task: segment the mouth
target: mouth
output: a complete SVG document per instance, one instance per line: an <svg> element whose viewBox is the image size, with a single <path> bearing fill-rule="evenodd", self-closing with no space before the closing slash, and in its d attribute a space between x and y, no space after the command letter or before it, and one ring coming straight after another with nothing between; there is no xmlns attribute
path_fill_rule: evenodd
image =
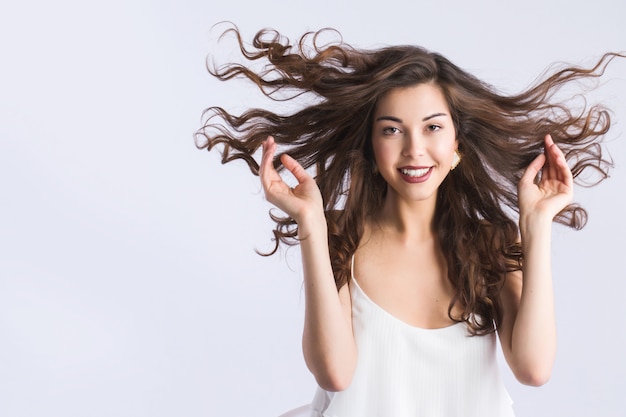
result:
<svg viewBox="0 0 626 417"><path fill-rule="evenodd" d="M403 175L415 178L423 177L424 176L430 171L432 167L426 167L424 168L400 168L399 170Z"/></svg>
<svg viewBox="0 0 626 417"><path fill-rule="evenodd" d="M403 167L398 169L402 179L409 183L419 183L427 181L432 173L433 167Z"/></svg>

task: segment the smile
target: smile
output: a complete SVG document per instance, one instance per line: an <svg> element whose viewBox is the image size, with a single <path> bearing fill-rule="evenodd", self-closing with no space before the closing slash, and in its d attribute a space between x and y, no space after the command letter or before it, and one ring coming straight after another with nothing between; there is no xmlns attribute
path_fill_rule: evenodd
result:
<svg viewBox="0 0 626 417"><path fill-rule="evenodd" d="M401 177L404 181L413 184L422 183L427 181L430 177L434 167L404 167L398 169Z"/></svg>
<svg viewBox="0 0 626 417"><path fill-rule="evenodd" d="M416 169L402 168L401 167L400 172L404 175L416 178L421 177L425 175L429 172L431 168L429 167L427 168L420 168Z"/></svg>

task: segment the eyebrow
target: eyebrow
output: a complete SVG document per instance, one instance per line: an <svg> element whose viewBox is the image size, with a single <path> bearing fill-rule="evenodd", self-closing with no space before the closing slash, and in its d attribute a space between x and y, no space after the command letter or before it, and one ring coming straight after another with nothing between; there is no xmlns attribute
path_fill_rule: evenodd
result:
<svg viewBox="0 0 626 417"><path fill-rule="evenodd" d="M399 123L402 123L402 119L396 117L390 116L383 116L376 118L375 122L376 121L385 121L383 120L391 121ZM435 113L430 115L423 118L422 121L424 122L430 120L430 119L442 116L447 116L447 114L445 113Z"/></svg>

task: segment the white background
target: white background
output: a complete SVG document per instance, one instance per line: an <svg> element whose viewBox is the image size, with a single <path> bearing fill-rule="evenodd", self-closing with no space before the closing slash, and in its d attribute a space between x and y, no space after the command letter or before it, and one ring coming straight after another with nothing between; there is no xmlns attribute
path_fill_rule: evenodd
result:
<svg viewBox="0 0 626 417"><path fill-rule="evenodd" d="M218 83L207 74L204 61L220 31L210 28L222 19L234 21L248 39L261 27L275 27L294 40L303 32L329 26L339 29L347 42L363 47L413 43L443 53L457 64L507 92L515 92L532 82L550 63L561 61L588 65L608 50L626 50L625 3L620 1L486 2L308 2L122 1L37 1L3 2L0 13L0 417L35 416L274 416L311 400L315 385L301 358L300 341L303 301L297 248L263 259L253 251L271 248L271 225L257 179L240 163L221 166L218 154L195 150L192 134L200 125L201 110L217 104L236 111L259 101L258 92L243 82ZM602 87L592 96L613 106L615 124L608 145L616 165L610 180L590 190L579 189L577 197L591 212L587 228L579 233L555 226L554 263L560 350L551 382L540 388L522 387L503 369L518 416L623 416L623 386L626 375L626 329L623 312L626 272L624 257L624 187L626 183L626 59L611 66ZM227 59L235 46L222 42L221 57Z"/></svg>

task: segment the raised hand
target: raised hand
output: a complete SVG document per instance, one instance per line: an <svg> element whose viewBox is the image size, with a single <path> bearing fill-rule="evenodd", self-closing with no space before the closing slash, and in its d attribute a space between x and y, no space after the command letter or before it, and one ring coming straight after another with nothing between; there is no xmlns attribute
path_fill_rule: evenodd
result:
<svg viewBox="0 0 626 417"><path fill-rule="evenodd" d="M298 223L308 215L323 215L323 200L319 189L315 181L298 162L285 153L281 157L281 161L285 168L292 173L298 182L296 186L292 188L283 180L274 167L272 163L277 146L271 135L263 144L263 154L259 172L266 199L291 217Z"/></svg>
<svg viewBox="0 0 626 417"><path fill-rule="evenodd" d="M544 153L538 156L527 168L518 185L518 195L520 214L520 218L528 216L544 216L551 220L573 200L573 179L571 171L562 152L554 142L550 135L546 135L545 139ZM540 173L540 178L538 182L534 181Z"/></svg>

